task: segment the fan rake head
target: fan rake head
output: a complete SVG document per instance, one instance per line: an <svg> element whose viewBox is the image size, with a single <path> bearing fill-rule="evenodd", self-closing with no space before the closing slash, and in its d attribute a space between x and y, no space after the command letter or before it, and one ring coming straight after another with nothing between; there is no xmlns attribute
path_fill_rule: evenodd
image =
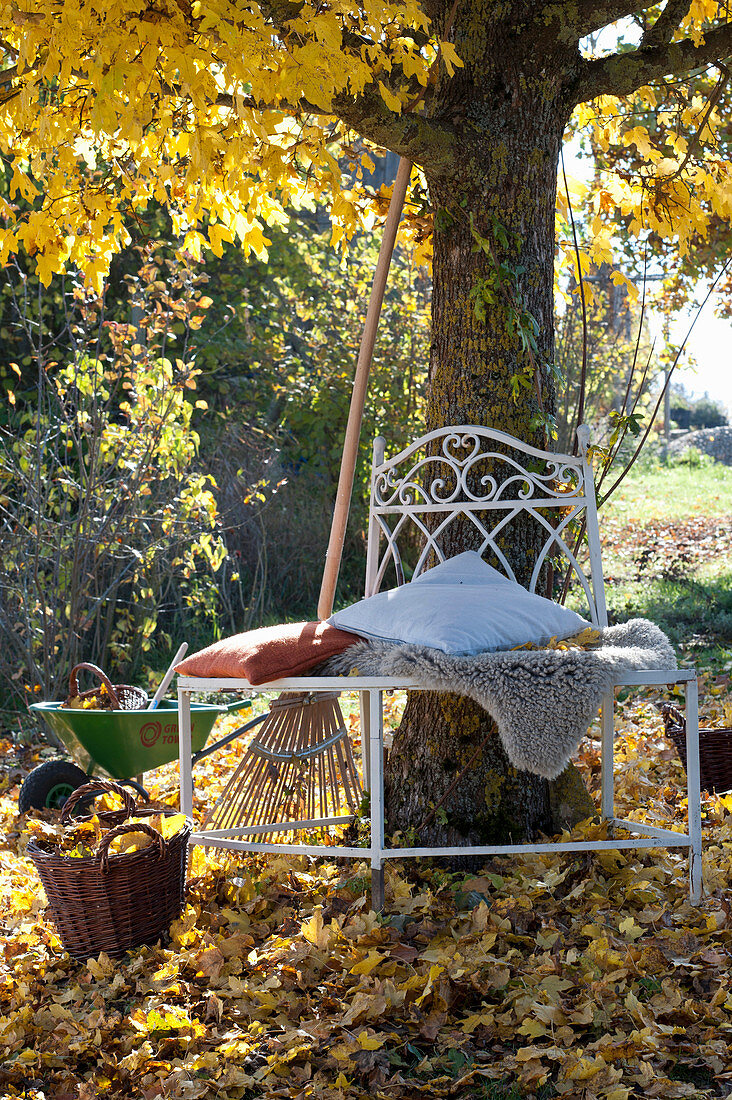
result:
<svg viewBox="0 0 732 1100"><path fill-rule="evenodd" d="M204 827L208 830L233 830L248 827L273 825L272 832L257 829L262 840L276 832L316 828L340 814L356 815L362 793L351 744L336 692L324 693L284 693L274 700L256 738L251 744L207 818Z"/></svg>

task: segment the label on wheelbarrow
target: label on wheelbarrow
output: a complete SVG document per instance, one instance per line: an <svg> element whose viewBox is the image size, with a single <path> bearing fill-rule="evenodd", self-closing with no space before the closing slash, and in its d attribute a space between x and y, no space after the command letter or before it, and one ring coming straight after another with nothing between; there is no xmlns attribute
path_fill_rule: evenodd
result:
<svg viewBox="0 0 732 1100"><path fill-rule="evenodd" d="M139 735L142 745L149 748L156 744L160 738L162 731L162 727L160 721L151 721L146 723L141 727Z"/></svg>
<svg viewBox="0 0 732 1100"><path fill-rule="evenodd" d="M162 739L162 744L178 745L178 725L177 721L163 725L160 721L149 721L142 726L139 733L141 744L147 748L151 747L158 743Z"/></svg>

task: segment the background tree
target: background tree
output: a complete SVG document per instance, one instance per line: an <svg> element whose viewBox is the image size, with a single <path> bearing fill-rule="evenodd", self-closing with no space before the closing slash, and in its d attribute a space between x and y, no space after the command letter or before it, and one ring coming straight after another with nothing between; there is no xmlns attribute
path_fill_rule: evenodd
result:
<svg viewBox="0 0 732 1100"><path fill-rule="evenodd" d="M372 232L360 232L342 257L329 247L330 231L300 211L285 230L272 230L267 263L252 257L243 265L237 246L226 245L221 260L209 257L207 293L213 300L210 320L221 325L219 337L203 342L197 361L203 370L199 385L211 408L200 419L202 451L217 482L224 537L239 575L234 585L218 584L230 610L229 630L244 629L267 621L313 617L317 604L350 398L353 364L356 359L379 243ZM429 333L429 282L425 268L415 267L413 250L396 249L382 311L381 331L372 366L351 517L338 587L340 602L361 598L363 591L365 518L368 506L371 442L376 434L387 434L397 447L413 437L422 419ZM222 323L229 310L233 319L224 327Z"/></svg>
<svg viewBox="0 0 732 1100"><path fill-rule="evenodd" d="M2 346L0 368L10 394L0 413L0 524L5 555L0 571L0 637L7 638L0 664L0 701L12 709L34 689L48 699L64 693L70 665L88 658L128 679L160 676L175 638L198 648L220 635L271 621L312 616L316 603L349 399L349 372L359 339L378 243L363 233L342 258L328 247L329 231L302 210L286 232L274 229L268 262L243 259L234 245L204 263L181 264L168 240L128 248L116 258L102 296L85 292L80 280L57 275L46 290L23 259L7 264L0 290ZM385 331L375 358L363 453L340 592L357 599L363 585L363 526L370 453L368 440L398 419L396 440L414 433L422 405L428 331L427 280L404 250L397 251L384 308ZM183 553L212 531L217 567L213 584L202 554ZM144 417L138 403L124 401L133 385L157 388L157 398ZM191 509L195 484L205 488L207 510L202 528ZM176 429L185 436L174 468L170 461L169 442ZM177 360L174 385L166 356Z"/></svg>
<svg viewBox="0 0 732 1100"><path fill-rule="evenodd" d="M691 430L724 426L728 425L728 418L724 408L720 402L710 398L708 394L697 398L690 397L682 385L676 384L671 387L670 413L671 419L678 428Z"/></svg>
<svg viewBox="0 0 732 1100"><path fill-rule="evenodd" d="M654 102L653 84L726 59L732 47L726 5L705 0L666 0L666 4L562 0L538 5L527 0L424 0L424 15L413 2L308 4L298 0L263 0L249 4L160 0L153 5L79 0L59 7L46 0L23 10L5 2L0 21L8 63L0 128L4 150L12 159L11 197L20 192L34 208L20 220L6 203L5 255L20 242L36 254L42 278L67 263L77 264L92 281L105 272L110 256L126 239L125 217L142 216L151 198L170 207L174 226L190 250L238 238L245 252L266 252L265 223L281 220L284 207L303 190L330 203L336 241L354 231L364 210L350 178L344 186L336 153L349 150L352 134L411 159L424 175L434 220L432 322L426 424L488 422L539 446L547 442L554 413L553 274L557 164L562 138L573 111L615 133L625 125L613 110L616 98ZM467 704L422 695L410 703L391 758L392 823L411 824L445 788L453 768L468 756L487 719ZM612 201L628 212L631 230L688 239L714 208L725 216L730 204L730 166L724 158L705 158L705 134L700 134L692 157L670 170L649 146L647 167L639 180L619 180ZM546 826L551 818L546 783L513 775L492 750L463 786L439 839L476 838ZM632 14L641 16L642 34L606 56L588 56L582 49L586 37ZM511 561L519 580L525 577L535 535L529 527L511 532ZM450 550L470 545L466 531L454 530ZM608 249L607 231L598 226L596 254Z"/></svg>

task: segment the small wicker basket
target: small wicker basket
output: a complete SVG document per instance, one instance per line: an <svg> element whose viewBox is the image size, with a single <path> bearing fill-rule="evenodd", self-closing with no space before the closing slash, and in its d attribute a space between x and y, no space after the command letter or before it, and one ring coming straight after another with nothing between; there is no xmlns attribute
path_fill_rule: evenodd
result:
<svg viewBox="0 0 732 1100"><path fill-rule="evenodd" d="M27 853L34 862L47 896L52 917L69 954L82 961L104 952L115 959L138 945L157 941L183 909L188 844L193 822L187 821L184 827L168 840L149 824L128 822L117 824L105 834L92 857L74 858L44 850L34 838L28 845ZM117 793L125 802L125 816L142 816L153 811L139 810L127 791L115 784L104 780L96 780L75 790L64 805L61 821L68 822L78 801L106 791ZM109 855L111 841L127 832L145 832L156 842L136 852Z"/></svg>
<svg viewBox="0 0 732 1100"><path fill-rule="evenodd" d="M732 728L699 728L700 782L701 789L710 792L723 792L732 789ZM665 704L661 709L666 733L674 742L684 767L686 769L686 724L684 716L673 704Z"/></svg>
<svg viewBox="0 0 732 1100"><path fill-rule="evenodd" d="M73 667L70 674L69 689L69 694L64 705L68 707L75 698L80 700L102 705L98 709L105 709L120 710L137 710L144 709L148 703L148 696L144 689L129 685L113 685L101 668L91 663L83 662ZM78 689L78 674L81 669L87 669L101 679L107 698L106 700L101 686L82 692Z"/></svg>

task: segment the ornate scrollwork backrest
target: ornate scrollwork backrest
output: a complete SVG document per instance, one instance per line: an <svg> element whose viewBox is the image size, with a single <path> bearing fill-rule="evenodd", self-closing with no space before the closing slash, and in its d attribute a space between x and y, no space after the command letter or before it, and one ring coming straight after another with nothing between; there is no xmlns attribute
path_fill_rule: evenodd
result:
<svg viewBox="0 0 732 1100"><path fill-rule="evenodd" d="M594 485L587 457L589 431L583 426L578 430L579 456L541 451L501 432L482 427L461 425L432 431L389 460L384 460L384 441L378 439L374 449L366 581L366 595L379 591L392 565L397 585L417 578L423 571L451 556L450 537L456 523L462 524L463 546L466 526L479 553L511 579L517 580L506 550L528 518L546 536L533 560L527 563L523 584L535 593L543 570L550 564L574 575L584 591L590 618L597 624L607 625ZM589 547L589 566L578 558L584 530ZM404 547L408 547L413 560L407 565Z"/></svg>

